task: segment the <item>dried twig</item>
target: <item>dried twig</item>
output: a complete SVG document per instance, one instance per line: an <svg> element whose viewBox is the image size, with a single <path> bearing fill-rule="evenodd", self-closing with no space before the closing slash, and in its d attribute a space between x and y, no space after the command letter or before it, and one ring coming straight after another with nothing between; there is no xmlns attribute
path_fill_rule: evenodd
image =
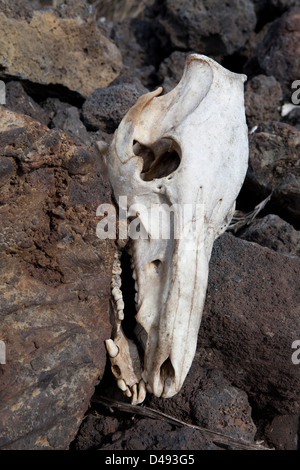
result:
<svg viewBox="0 0 300 470"><path fill-rule="evenodd" d="M236 211L234 215L230 224L227 229L228 231L232 231L235 233L244 226L249 225L252 223L259 213L266 205L270 200L272 196L273 192L270 195L256 206L255 206L254 210L246 214L238 211Z"/></svg>
<svg viewBox="0 0 300 470"><path fill-rule="evenodd" d="M187 423L157 410L143 406L132 405L128 403L122 402L97 395L93 395L92 402L104 405L110 408L115 408L121 411L144 416L154 419L160 419L168 422L171 424L178 426L185 426L199 431L211 437L213 441L216 445L220 445L229 449L234 448L240 450L272 450L260 444L253 444L241 441L216 431L214 431L198 426Z"/></svg>

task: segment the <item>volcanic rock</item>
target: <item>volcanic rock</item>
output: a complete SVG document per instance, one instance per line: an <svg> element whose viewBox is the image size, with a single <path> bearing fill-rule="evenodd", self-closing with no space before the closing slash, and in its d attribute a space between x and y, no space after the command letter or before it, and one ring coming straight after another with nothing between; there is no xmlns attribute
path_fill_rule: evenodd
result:
<svg viewBox="0 0 300 470"><path fill-rule="evenodd" d="M96 207L103 202L110 203L110 188L102 174L96 151L92 148L77 145L62 131L48 128L26 116L15 113L0 107L0 172L1 180L0 207L0 337L6 346L6 364L0 365L0 447L4 449L66 449L76 433L86 411L95 386L103 375L106 359L104 340L110 336L111 330L108 314L111 270L114 252L114 243L96 238Z"/></svg>
<svg viewBox="0 0 300 470"><path fill-rule="evenodd" d="M164 40L169 43L171 51L174 50L188 51L193 50L196 52L216 57L220 57L233 54L239 50L245 44L255 27L256 21L256 17L252 1L246 0L226 2L220 7L220 3L215 0L205 0L201 2L174 0L167 0L161 1L157 0L152 8L152 13L158 25L157 34Z"/></svg>
<svg viewBox="0 0 300 470"><path fill-rule="evenodd" d="M245 229L239 236L240 238L257 243L262 246L264 246L283 254L300 257L300 231L295 230L293 226L283 220L278 215L270 214L262 218L253 221L250 226Z"/></svg>
<svg viewBox="0 0 300 470"><path fill-rule="evenodd" d="M97 88L107 86L119 73L122 67L122 62L120 53L114 44L102 35L93 19L85 20L79 17L73 18L60 18L51 11L34 11L30 20L6 16L0 8L0 59L1 77L14 77L44 85L62 85L86 97Z"/></svg>
<svg viewBox="0 0 300 470"><path fill-rule="evenodd" d="M42 107L31 98L26 92L23 87L21 83L17 81L11 81L6 84L6 107L11 110L19 113L27 115L40 122L43 124L48 125L49 121L49 117Z"/></svg>
<svg viewBox="0 0 300 470"><path fill-rule="evenodd" d="M127 82L114 84L115 82L106 88L99 88L92 93L86 100L83 105L82 110L83 121L87 128L94 131L99 129L109 133L113 133L126 113L136 102L139 97L149 91L138 81L134 81L132 84Z"/></svg>
<svg viewBox="0 0 300 470"><path fill-rule="evenodd" d="M280 121L280 107L282 99L282 92L280 84L276 81L274 77L268 77L263 75L259 75L246 82L245 91L245 103L247 122L250 129L264 122L276 121Z"/></svg>
<svg viewBox="0 0 300 470"><path fill-rule="evenodd" d="M273 122L259 126L257 130L250 135L249 141L250 147L249 166L244 187L262 200L272 193L272 205L279 211L297 223L300 221L300 179L299 166L300 144L300 131L293 127L284 123Z"/></svg>
<svg viewBox="0 0 300 470"><path fill-rule="evenodd" d="M274 76L281 85L284 93L285 98L290 99L292 92L291 86L294 81L299 79L300 75L300 7L296 7L287 12L274 22L272 22L266 35L258 47L257 56L259 64L265 74Z"/></svg>
<svg viewBox="0 0 300 470"><path fill-rule="evenodd" d="M292 343L299 338L300 324L300 258L284 255L250 242L239 239L226 232L215 243L210 263L209 282L204 312L199 334L198 349L195 362L201 365L212 366L223 372L225 378L236 387L245 391L258 409L271 409L279 414L299 415L300 405L299 391L300 383L300 367L292 362Z"/></svg>

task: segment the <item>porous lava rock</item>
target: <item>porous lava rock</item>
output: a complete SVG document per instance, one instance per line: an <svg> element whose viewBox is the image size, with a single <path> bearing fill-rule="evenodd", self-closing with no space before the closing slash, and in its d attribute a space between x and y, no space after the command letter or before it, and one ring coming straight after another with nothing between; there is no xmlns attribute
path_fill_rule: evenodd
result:
<svg viewBox="0 0 300 470"><path fill-rule="evenodd" d="M100 203L110 203L110 188L103 175L96 150L75 143L59 129L50 130L39 122L1 107L0 113L0 337L6 347L6 363L0 366L0 447L4 449L66 449L76 433L97 384L103 375L106 359L104 340L111 335L108 313L111 270L115 248L112 241L98 239L96 235L96 208Z"/></svg>

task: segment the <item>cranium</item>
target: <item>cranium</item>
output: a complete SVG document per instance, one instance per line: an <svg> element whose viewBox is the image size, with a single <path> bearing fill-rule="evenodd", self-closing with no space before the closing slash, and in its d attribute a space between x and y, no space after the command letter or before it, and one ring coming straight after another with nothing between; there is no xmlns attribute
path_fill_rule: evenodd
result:
<svg viewBox="0 0 300 470"><path fill-rule="evenodd" d="M120 275L120 262L117 256L113 272L114 326L113 337L106 342L113 372L117 379L119 387L136 403L143 402L147 390L156 396L171 397L180 390L195 355L197 340L206 293L210 258L214 240L225 231L233 215L236 200L246 173L248 161L248 135L245 117L243 83L247 77L229 71L208 57L192 53L187 58L184 73L178 85L169 94L158 96L163 92L161 88L140 97L123 119L115 133L107 158L109 176L116 201L122 200L121 196L126 196L126 208L119 203L120 210L128 210L131 217L130 208L140 206L145 208L139 212L139 222L148 238L131 240L132 266L136 289L136 324L134 340L126 338L122 326L124 304L122 297ZM174 237L174 220L170 224L172 229L169 238L153 237L154 224L148 218L151 205L161 205L163 215L172 206L192 208L190 216L184 219L184 237Z"/></svg>

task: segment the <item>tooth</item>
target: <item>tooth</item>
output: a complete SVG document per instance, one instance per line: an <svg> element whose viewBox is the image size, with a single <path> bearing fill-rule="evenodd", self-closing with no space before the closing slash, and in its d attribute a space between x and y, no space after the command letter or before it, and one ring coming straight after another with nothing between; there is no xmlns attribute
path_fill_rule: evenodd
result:
<svg viewBox="0 0 300 470"><path fill-rule="evenodd" d="M136 304L138 303L138 293L135 293L135 295L134 299Z"/></svg>
<svg viewBox="0 0 300 470"><path fill-rule="evenodd" d="M105 341L105 343L108 353L111 358L113 358L117 356L119 352L119 348L118 347L114 342L112 339L109 339Z"/></svg>
<svg viewBox="0 0 300 470"><path fill-rule="evenodd" d="M132 394L129 388L127 386L126 392L125 390L125 395L130 398L132 395Z"/></svg>
<svg viewBox="0 0 300 470"><path fill-rule="evenodd" d="M125 307L123 299L122 298L120 299L116 302L117 311L124 310L124 306Z"/></svg>
<svg viewBox="0 0 300 470"><path fill-rule="evenodd" d="M138 291L138 284L139 283L135 282L135 290Z"/></svg>
<svg viewBox="0 0 300 470"><path fill-rule="evenodd" d="M122 292L118 287L114 287L112 290L112 294L114 298L114 299L116 302L121 299L123 298L122 293Z"/></svg>
<svg viewBox="0 0 300 470"><path fill-rule="evenodd" d="M120 275L122 273L122 269L119 267L114 267L112 270L112 274L116 275Z"/></svg>
<svg viewBox="0 0 300 470"><path fill-rule="evenodd" d="M132 405L136 405L137 403L137 384L134 384L132 387L133 394L131 402Z"/></svg>
<svg viewBox="0 0 300 470"><path fill-rule="evenodd" d="M111 282L111 286L112 288L117 287L121 287L121 279L119 275L114 275Z"/></svg>
<svg viewBox="0 0 300 470"><path fill-rule="evenodd" d="M123 391L125 391L123 392L127 391L127 387L125 381L122 379L118 379L117 382L118 387Z"/></svg>
<svg viewBox="0 0 300 470"><path fill-rule="evenodd" d="M135 281L137 279L136 272L134 269L132 273L132 277Z"/></svg>
<svg viewBox="0 0 300 470"><path fill-rule="evenodd" d="M124 319L124 312L123 310L119 310L117 313L118 315L118 319L121 321L125 320Z"/></svg>
<svg viewBox="0 0 300 470"><path fill-rule="evenodd" d="M141 379L139 383L139 387L137 400L137 404L141 403L145 400L146 394L146 389L145 382Z"/></svg>

